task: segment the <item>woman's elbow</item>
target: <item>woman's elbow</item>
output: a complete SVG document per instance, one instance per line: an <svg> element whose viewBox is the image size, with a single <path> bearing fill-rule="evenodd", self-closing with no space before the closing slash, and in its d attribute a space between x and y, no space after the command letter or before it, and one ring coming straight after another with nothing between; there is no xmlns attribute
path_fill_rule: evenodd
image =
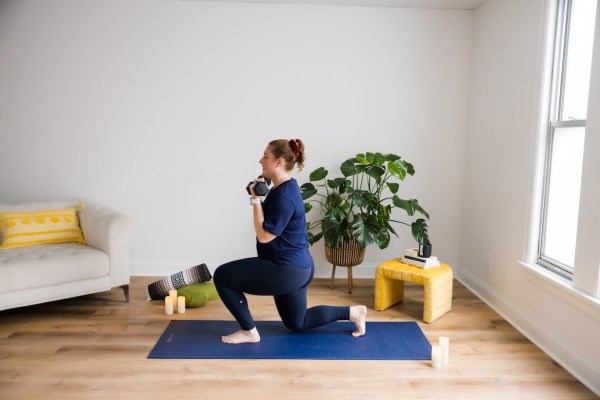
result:
<svg viewBox="0 0 600 400"><path fill-rule="evenodd" d="M273 240L276 236L268 232L264 231L257 235L257 239L259 243L263 244L268 243Z"/></svg>

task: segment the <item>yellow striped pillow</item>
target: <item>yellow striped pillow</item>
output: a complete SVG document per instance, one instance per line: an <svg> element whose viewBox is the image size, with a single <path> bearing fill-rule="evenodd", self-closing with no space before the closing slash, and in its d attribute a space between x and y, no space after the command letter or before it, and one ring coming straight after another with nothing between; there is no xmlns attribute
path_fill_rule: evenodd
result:
<svg viewBox="0 0 600 400"><path fill-rule="evenodd" d="M81 244L86 244L83 234L80 227L75 208L29 212L8 212L0 213L0 230L2 237L1 249L7 249L42 244L73 242Z"/></svg>

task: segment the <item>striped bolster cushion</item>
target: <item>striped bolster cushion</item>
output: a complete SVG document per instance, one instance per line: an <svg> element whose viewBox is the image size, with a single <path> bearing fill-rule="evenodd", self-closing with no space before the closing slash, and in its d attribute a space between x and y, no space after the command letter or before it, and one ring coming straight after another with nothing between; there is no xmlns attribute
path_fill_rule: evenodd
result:
<svg viewBox="0 0 600 400"><path fill-rule="evenodd" d="M205 263L201 264L179 272L148 285L147 292L147 300L154 300L161 299L169 295L169 291L178 289L191 284L206 282L212 279L212 276Z"/></svg>

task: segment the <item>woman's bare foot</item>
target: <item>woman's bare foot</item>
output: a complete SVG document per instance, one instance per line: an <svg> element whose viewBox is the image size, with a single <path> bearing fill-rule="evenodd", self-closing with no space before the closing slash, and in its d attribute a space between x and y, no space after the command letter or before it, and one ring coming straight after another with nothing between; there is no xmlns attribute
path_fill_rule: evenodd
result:
<svg viewBox="0 0 600 400"><path fill-rule="evenodd" d="M222 336L222 342L229 344L252 343L258 343L260 340L260 336L255 326L252 330L240 330L231 334L226 336Z"/></svg>
<svg viewBox="0 0 600 400"><path fill-rule="evenodd" d="M350 306L350 320L355 324L357 329L351 334L356 337L363 336L366 332L366 320L367 308L363 305L357 306Z"/></svg>

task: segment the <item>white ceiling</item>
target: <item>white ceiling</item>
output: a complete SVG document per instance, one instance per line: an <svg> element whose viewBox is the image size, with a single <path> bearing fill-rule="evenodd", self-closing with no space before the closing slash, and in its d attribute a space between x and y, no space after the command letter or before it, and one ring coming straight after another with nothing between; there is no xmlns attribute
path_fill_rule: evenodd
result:
<svg viewBox="0 0 600 400"><path fill-rule="evenodd" d="M423 8L438 9L447 9L470 10L476 9L487 0L200 0L203 1L231 2L262 3L289 4L308 4L331 5L366 6L383 7Z"/></svg>

